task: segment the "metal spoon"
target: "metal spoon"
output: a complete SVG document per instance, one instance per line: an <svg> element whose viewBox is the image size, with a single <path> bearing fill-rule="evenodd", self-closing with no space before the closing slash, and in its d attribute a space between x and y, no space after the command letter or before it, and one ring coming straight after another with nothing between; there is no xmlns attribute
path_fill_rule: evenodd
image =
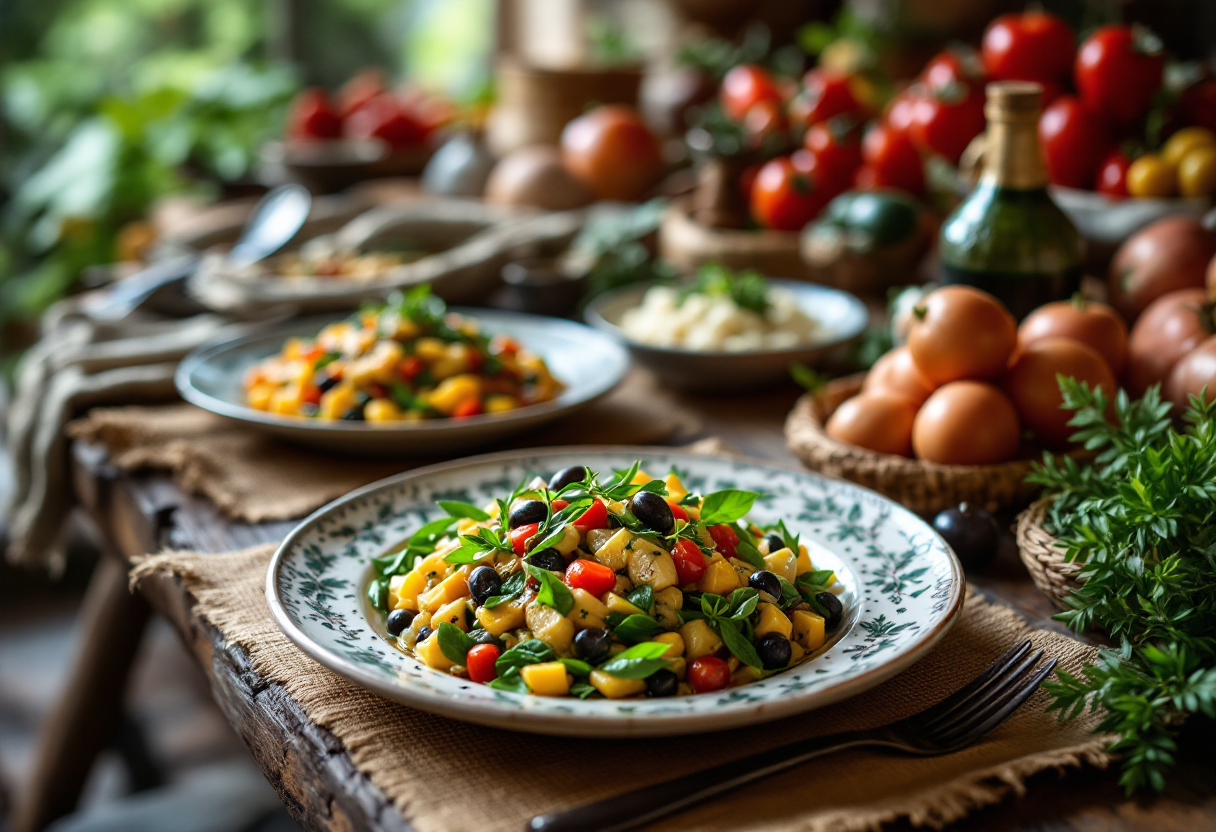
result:
<svg viewBox="0 0 1216 832"><path fill-rule="evenodd" d="M240 237L227 256L232 264L239 267L249 266L271 256L293 239L305 222L311 209L312 197L307 188L295 183L278 186L266 193L253 209L245 224ZM191 253L156 263L115 285L109 293L98 297L96 302L88 305L88 312L92 317L110 321L122 319L140 307L157 291L175 282L184 280L194 273L202 259L200 255Z"/></svg>

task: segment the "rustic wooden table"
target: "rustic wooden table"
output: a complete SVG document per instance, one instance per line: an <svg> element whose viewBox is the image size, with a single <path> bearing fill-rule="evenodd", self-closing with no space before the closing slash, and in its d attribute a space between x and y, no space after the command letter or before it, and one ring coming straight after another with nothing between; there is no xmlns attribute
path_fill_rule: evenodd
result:
<svg viewBox="0 0 1216 832"><path fill-rule="evenodd" d="M84 686L66 695L45 734L35 793L26 797L11 832L35 832L71 808L93 757L106 740L104 719L120 706L123 680L149 607L172 622L210 679L214 697L296 819L308 830L409 830L409 825L378 790L357 770L339 740L308 720L300 705L280 687L259 677L241 650L225 643L216 630L190 614L191 600L176 579L165 577L143 582L138 596L126 592L126 574L131 558L168 548L220 553L282 538L294 524L286 522L253 525L230 522L210 503L180 491L165 474L126 475L109 466L100 448L78 444L72 455L73 476L81 502L108 542L110 551L94 581L82 626L85 641L73 678ZM1182 762L1163 796L1134 802L1123 797L1113 772L1071 771L1063 778L1048 772L1033 779L1027 794L978 812L951 828L959 830L1216 830L1216 769L1210 751L1215 737L1190 734L1182 739ZM732 400L700 397L687 403L703 416L702 436L717 436L744 455L790 464L780 429L796 395L788 391ZM968 578L986 597L1012 607L1037 626L1063 630L1051 617L1053 610L1027 578L1009 538L992 566ZM99 668L96 654L110 657Z"/></svg>

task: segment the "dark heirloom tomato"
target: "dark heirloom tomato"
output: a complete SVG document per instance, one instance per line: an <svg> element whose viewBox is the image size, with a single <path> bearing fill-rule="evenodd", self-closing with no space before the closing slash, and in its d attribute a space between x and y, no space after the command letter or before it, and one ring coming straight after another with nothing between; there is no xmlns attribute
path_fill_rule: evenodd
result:
<svg viewBox="0 0 1216 832"><path fill-rule="evenodd" d="M727 687L730 682L730 669L727 662L715 656L707 655L696 659L687 667L687 675L688 683L696 693L713 692Z"/></svg>
<svg viewBox="0 0 1216 832"><path fill-rule="evenodd" d="M1147 31L1123 25L1110 25L1099 28L1084 41L1077 55L1075 67L1075 82L1080 97L1086 108L1122 126L1131 126L1141 119L1151 107L1154 95L1162 87L1165 63L1159 42Z"/></svg>
<svg viewBox="0 0 1216 832"><path fill-rule="evenodd" d="M692 540L682 539L676 543L671 553L676 567L678 579L681 586L697 582L704 572L707 564L704 555Z"/></svg>
<svg viewBox="0 0 1216 832"><path fill-rule="evenodd" d="M1092 186L1098 167L1110 145L1108 130L1102 120L1084 107L1073 96L1062 96L1044 110L1039 123L1039 135L1050 180L1056 184L1074 188L1087 189Z"/></svg>
<svg viewBox="0 0 1216 832"><path fill-rule="evenodd" d="M771 75L762 67L750 64L745 64L734 67L726 73L721 83L720 98L725 115L740 122L756 104L762 101L781 102L782 97L778 88Z"/></svg>
<svg viewBox="0 0 1216 832"><path fill-rule="evenodd" d="M1211 309L1204 289L1192 288L1170 292L1152 302L1136 322L1129 337L1127 371L1125 380L1128 391L1133 397L1140 397L1150 385L1166 381L1170 372L1180 359L1212 334L1213 328Z"/></svg>
<svg viewBox="0 0 1216 832"><path fill-rule="evenodd" d="M1006 14L995 19L985 33L982 45L983 63L994 80L1059 81L1068 78L1072 69L1076 48L1073 33L1064 21L1050 13L1033 11L1022 14Z"/></svg>

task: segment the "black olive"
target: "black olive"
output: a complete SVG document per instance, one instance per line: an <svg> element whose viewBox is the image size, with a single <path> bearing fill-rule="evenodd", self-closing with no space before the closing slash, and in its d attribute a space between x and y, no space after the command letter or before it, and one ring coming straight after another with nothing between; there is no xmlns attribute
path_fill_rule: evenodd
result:
<svg viewBox="0 0 1216 832"><path fill-rule="evenodd" d="M937 514L933 521L934 528L954 551L964 568L968 570L981 569L989 564L999 549L1001 532L994 518L985 510L972 507L965 502L954 508L947 509Z"/></svg>
<svg viewBox="0 0 1216 832"><path fill-rule="evenodd" d="M608 632L600 628L587 628L577 633L573 641L574 651L579 657L590 661L594 661L608 654L612 644L612 640Z"/></svg>
<svg viewBox="0 0 1216 832"><path fill-rule="evenodd" d="M416 643L421 643L433 634L434 630L428 626L423 626L419 631L417 635Z"/></svg>
<svg viewBox="0 0 1216 832"><path fill-rule="evenodd" d="M778 632L770 632L762 636L756 643L756 650L764 668L770 670L784 668L790 663L792 656L792 650L789 640Z"/></svg>
<svg viewBox="0 0 1216 832"><path fill-rule="evenodd" d="M661 669L646 678L647 694L651 697L668 697L673 696L677 693L679 680L676 674L668 669Z"/></svg>
<svg viewBox="0 0 1216 832"><path fill-rule="evenodd" d="M661 534L668 534L672 531L674 524L674 516L670 507L666 500L653 492L645 491L638 491L629 502L629 508L634 517L646 527Z"/></svg>
<svg viewBox="0 0 1216 832"><path fill-rule="evenodd" d="M350 421L365 421L364 409L362 404L359 404L347 410L340 419Z"/></svg>
<svg viewBox="0 0 1216 832"><path fill-rule="evenodd" d="M502 648L502 641L484 629L470 631L469 635L476 644L487 644Z"/></svg>
<svg viewBox="0 0 1216 832"><path fill-rule="evenodd" d="M772 553L784 548L786 548L786 544L780 536L774 533L770 533L766 537L769 547L769 552Z"/></svg>
<svg viewBox="0 0 1216 832"><path fill-rule="evenodd" d="M476 604L480 606L490 597L499 593L502 585L502 580L494 569L489 566L482 565L475 568L468 577L468 585L471 595Z"/></svg>
<svg viewBox="0 0 1216 832"><path fill-rule="evenodd" d="M386 623L386 628L390 635L396 636L408 628L417 614L415 611L404 609L396 609L389 613Z"/></svg>
<svg viewBox="0 0 1216 832"><path fill-rule="evenodd" d="M326 372L318 371L314 377L314 384L320 391L323 394L338 384L340 380Z"/></svg>
<svg viewBox="0 0 1216 832"><path fill-rule="evenodd" d="M552 549L544 549L546 550L533 554L527 558L527 562L533 566L553 572L564 573L567 565L563 555Z"/></svg>
<svg viewBox="0 0 1216 832"><path fill-rule="evenodd" d="M588 469L584 466L572 466L561 470L554 474L548 484L549 491L559 491L566 486L575 483L585 480L588 474Z"/></svg>
<svg viewBox="0 0 1216 832"><path fill-rule="evenodd" d="M782 588L778 577L770 571L764 570L759 570L752 573L748 579L748 585L752 588L758 591L767 593L774 598L779 599L782 597Z"/></svg>
<svg viewBox="0 0 1216 832"><path fill-rule="evenodd" d="M828 614L825 620L825 627L829 630L836 628L840 623L843 613L843 605L836 595L828 591L824 591L819 593L815 596L816 600L824 609Z"/></svg>
<svg viewBox="0 0 1216 832"><path fill-rule="evenodd" d="M545 504L538 500L527 500L517 505L509 514L509 528L514 529L532 523L539 523L545 520L548 512Z"/></svg>

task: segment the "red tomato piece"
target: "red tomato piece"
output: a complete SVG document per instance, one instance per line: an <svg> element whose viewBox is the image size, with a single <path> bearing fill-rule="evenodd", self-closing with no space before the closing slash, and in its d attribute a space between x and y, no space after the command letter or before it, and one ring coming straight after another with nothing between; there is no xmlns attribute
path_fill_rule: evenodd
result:
<svg viewBox="0 0 1216 832"><path fill-rule="evenodd" d="M1076 49L1073 33L1063 20L1047 12L1034 11L1023 14L1008 14L997 17L985 32L982 44L983 63L988 73L996 80L1052 81L1057 82L1067 78L1072 68Z"/></svg>
<svg viewBox="0 0 1216 832"><path fill-rule="evenodd" d="M891 187L904 190L914 195L922 193L925 187L923 164L919 154L906 133L885 124L878 124L867 130L862 147L865 167L872 171L871 180L864 183L865 187ZM859 185L862 178L859 171Z"/></svg>
<svg viewBox="0 0 1216 832"><path fill-rule="evenodd" d="M856 172L862 166L861 135L858 123L848 119L834 119L827 122L814 125L807 132L804 143L806 148L815 159L813 181L837 196L850 188Z"/></svg>
<svg viewBox="0 0 1216 832"><path fill-rule="evenodd" d="M696 693L704 693L720 690L728 686L730 682L730 671L728 663L722 659L715 656L707 655L696 659L687 667L687 677L689 684Z"/></svg>
<svg viewBox="0 0 1216 832"><path fill-rule="evenodd" d="M455 418L466 418L482 414L483 410L482 401L478 398L472 398L463 402L453 410L452 415Z"/></svg>
<svg viewBox="0 0 1216 832"><path fill-rule="evenodd" d="M1126 197L1128 193L1126 180L1128 169L1131 163L1127 156L1120 150L1116 150L1109 153L1098 169L1096 189L1099 193L1114 197Z"/></svg>
<svg viewBox="0 0 1216 832"><path fill-rule="evenodd" d="M779 157L768 162L759 170L752 188L750 202L751 212L756 221L767 228L788 231L797 231L815 218L830 199L822 188L817 188L811 177L796 167L788 157Z"/></svg>
<svg viewBox="0 0 1216 832"><path fill-rule="evenodd" d="M1121 126L1132 126L1149 111L1156 93L1162 86L1165 62L1160 42L1145 30L1124 25L1108 25L1095 30L1083 43L1077 55L1075 66L1075 81L1079 96L1086 108Z"/></svg>
<svg viewBox="0 0 1216 832"><path fill-rule="evenodd" d="M402 105L396 97L389 93L384 93L369 100L345 120L343 132L349 138L358 139L379 138L394 147L417 146L425 140L427 131Z"/></svg>
<svg viewBox="0 0 1216 832"><path fill-rule="evenodd" d="M495 664L500 655L500 651L497 646L490 644L478 644L471 648L466 655L466 667L471 681L484 684L498 677Z"/></svg>
<svg viewBox="0 0 1216 832"><path fill-rule="evenodd" d="M577 559L567 567L563 581L572 589L583 589L592 595L598 597L612 590L616 584L616 576L611 568L595 561L584 559Z"/></svg>
<svg viewBox="0 0 1216 832"><path fill-rule="evenodd" d="M338 94L339 108L343 117L348 116L375 97L385 92L384 74L380 69L370 68L361 71L352 77L343 85Z"/></svg>
<svg viewBox="0 0 1216 832"><path fill-rule="evenodd" d="M853 83L850 75L838 70L815 68L806 73L803 79L803 90L791 103L791 113L795 120L808 127L812 125L843 114L860 114L866 110L853 91Z"/></svg>
<svg viewBox="0 0 1216 832"><path fill-rule="evenodd" d="M709 532L714 542L716 550L725 557L732 558L736 556L736 548L739 538L734 528L725 524L720 524L709 527Z"/></svg>
<svg viewBox="0 0 1216 832"><path fill-rule="evenodd" d="M314 385L308 385L303 392L301 398L301 402L319 405L322 394L321 390Z"/></svg>
<svg viewBox="0 0 1216 832"><path fill-rule="evenodd" d="M770 74L762 67L750 63L732 67L723 78L720 93L720 99L724 112L728 117L737 121L743 120L751 109L761 101L781 102L782 98L779 88Z"/></svg>
<svg viewBox="0 0 1216 832"><path fill-rule="evenodd" d="M1110 137L1103 122L1072 96L1062 96L1045 109L1039 121L1038 132L1049 177L1054 184L1075 188L1086 189L1091 188L1099 165L1110 146Z"/></svg>
<svg viewBox="0 0 1216 832"><path fill-rule="evenodd" d="M303 90L293 101L288 121L288 134L291 138L307 140L338 138L342 131L342 119L336 111L325 91L318 88Z"/></svg>
<svg viewBox="0 0 1216 832"><path fill-rule="evenodd" d="M510 531L508 535L512 548L516 555L523 556L527 550L527 544L530 538L537 534L539 527L539 523L530 523L518 527Z"/></svg>
<svg viewBox="0 0 1216 832"><path fill-rule="evenodd" d="M417 356L407 356L401 360L398 366L398 371L404 380L409 381L414 379L424 368L423 362Z"/></svg>
<svg viewBox="0 0 1216 832"><path fill-rule="evenodd" d="M688 513L683 506L679 505L675 500L669 499L667 501L675 520L682 520L686 522L690 519Z"/></svg>
<svg viewBox="0 0 1216 832"><path fill-rule="evenodd" d="M685 539L680 539L673 548L672 555L675 564L680 585L695 583L705 571L707 563L704 555L698 547L692 541Z"/></svg>
<svg viewBox="0 0 1216 832"><path fill-rule="evenodd" d="M561 499L552 499L551 504L552 508L555 513L565 508L569 505L568 501Z"/></svg>
<svg viewBox="0 0 1216 832"><path fill-rule="evenodd" d="M925 67L920 76L926 87L932 92L938 92L962 85L969 88L982 88L986 80L985 68L979 54L970 47L962 45L949 48L935 56Z"/></svg>
<svg viewBox="0 0 1216 832"><path fill-rule="evenodd" d="M571 524L583 532L597 529L603 529L608 527L608 514L604 503L597 500L578 518Z"/></svg>

